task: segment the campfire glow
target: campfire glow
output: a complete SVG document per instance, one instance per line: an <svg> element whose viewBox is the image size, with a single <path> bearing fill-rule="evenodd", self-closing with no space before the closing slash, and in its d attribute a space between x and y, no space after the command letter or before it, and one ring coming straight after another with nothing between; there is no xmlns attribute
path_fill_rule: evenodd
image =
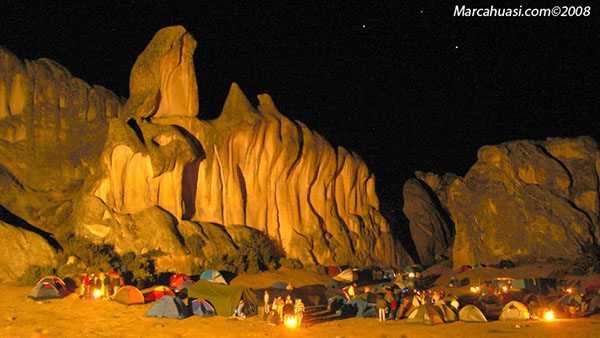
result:
<svg viewBox="0 0 600 338"><path fill-rule="evenodd" d="M93 292L93 297L96 299L100 297L101 295L101 290L97 289L96 288Z"/></svg>
<svg viewBox="0 0 600 338"><path fill-rule="evenodd" d="M298 325L297 317L295 316L288 316L284 321L284 325L289 328L296 328Z"/></svg>
<svg viewBox="0 0 600 338"><path fill-rule="evenodd" d="M480 287L478 286L474 287L470 287L470 292L475 293L479 293L480 291Z"/></svg>
<svg viewBox="0 0 600 338"><path fill-rule="evenodd" d="M547 311L544 315L544 320L549 321L554 320L555 318L554 312L551 310L549 311Z"/></svg>

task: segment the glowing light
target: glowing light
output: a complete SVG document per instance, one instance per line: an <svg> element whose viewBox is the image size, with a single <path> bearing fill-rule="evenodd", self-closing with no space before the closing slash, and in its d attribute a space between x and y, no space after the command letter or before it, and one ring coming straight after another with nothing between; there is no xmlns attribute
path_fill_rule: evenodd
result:
<svg viewBox="0 0 600 338"><path fill-rule="evenodd" d="M508 291L508 287L506 286L502 286L502 290L503 292L507 292Z"/></svg>
<svg viewBox="0 0 600 338"><path fill-rule="evenodd" d="M298 321L296 316L294 315L289 315L291 316L287 316L284 321L284 325L289 328L296 328L298 325Z"/></svg>
<svg viewBox="0 0 600 338"><path fill-rule="evenodd" d="M93 292L93 297L96 299L100 297L102 293L100 289L95 289Z"/></svg>
<svg viewBox="0 0 600 338"><path fill-rule="evenodd" d="M470 292L475 293L479 293L480 291L480 287L478 286L474 287L470 287Z"/></svg>
<svg viewBox="0 0 600 338"><path fill-rule="evenodd" d="M565 290L565 292L570 294L571 292L572 294L572 290L573 289L569 288Z"/></svg>
<svg viewBox="0 0 600 338"><path fill-rule="evenodd" d="M415 273L411 272L408 274L409 279L410 278L415 278Z"/></svg>
<svg viewBox="0 0 600 338"><path fill-rule="evenodd" d="M555 318L554 312L551 310L549 311L547 311L544 315L544 320L549 321L554 320Z"/></svg>
<svg viewBox="0 0 600 338"><path fill-rule="evenodd" d="M453 307L458 310L460 304L459 303L457 300L452 300L450 304Z"/></svg>

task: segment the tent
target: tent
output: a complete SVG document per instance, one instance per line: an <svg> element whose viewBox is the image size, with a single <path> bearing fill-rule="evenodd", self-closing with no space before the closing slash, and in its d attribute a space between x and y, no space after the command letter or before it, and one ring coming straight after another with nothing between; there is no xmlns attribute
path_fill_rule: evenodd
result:
<svg viewBox="0 0 600 338"><path fill-rule="evenodd" d="M487 320L485 316L481 311L480 309L473 305L470 305L470 304L465 306L460 310L458 314L460 321L471 322L487 322Z"/></svg>
<svg viewBox="0 0 600 338"><path fill-rule="evenodd" d="M137 304L144 304L144 297L139 289L134 286L127 285L122 287L112 296L112 300L116 301L122 304L128 305Z"/></svg>
<svg viewBox="0 0 600 338"><path fill-rule="evenodd" d="M213 306L211 304L204 300L200 299L196 299L192 301L192 313L193 315L204 316L214 316L215 314L215 310Z"/></svg>
<svg viewBox="0 0 600 338"><path fill-rule="evenodd" d="M29 297L35 300L41 300L57 298L62 298L61 294L53 284L46 282L38 284L34 287L29 295Z"/></svg>
<svg viewBox="0 0 600 338"><path fill-rule="evenodd" d="M402 270L402 273L408 273L412 272L415 273L419 273L423 271L423 267L421 265L417 264L412 264L414 265L409 265L405 266Z"/></svg>
<svg viewBox="0 0 600 338"><path fill-rule="evenodd" d="M157 317L166 318L181 319L185 318L189 316L188 312L187 307L182 300L176 297L165 295L158 300L145 314L146 317Z"/></svg>
<svg viewBox="0 0 600 338"><path fill-rule="evenodd" d="M169 280L169 286L174 289L178 291L180 291L187 288L188 287L193 284L193 281L190 276L182 273L178 273L171 276Z"/></svg>
<svg viewBox="0 0 600 338"><path fill-rule="evenodd" d="M501 314L499 318L501 320L527 320L530 318L530 314L527 308L523 303L516 301L512 301L507 303L502 310Z"/></svg>
<svg viewBox="0 0 600 338"><path fill-rule="evenodd" d="M45 276L38 281L35 286L30 293L29 297L37 300L60 298L64 297L68 292L68 291L64 282L62 279L56 276Z"/></svg>
<svg viewBox="0 0 600 338"><path fill-rule="evenodd" d="M164 296L172 296L174 297L175 295L172 290L168 287L164 286L157 286L153 288L152 289L149 293L145 294L145 301L151 301L158 300Z"/></svg>
<svg viewBox="0 0 600 338"><path fill-rule="evenodd" d="M357 280L358 278L358 274L354 271L351 269L346 269L338 274L332 278L337 281L351 283Z"/></svg>
<svg viewBox="0 0 600 338"><path fill-rule="evenodd" d="M372 305L371 307L367 301L367 300L360 298L354 298L347 304L354 307L357 309L356 317L376 317L378 312L374 311L369 311L375 309Z"/></svg>
<svg viewBox="0 0 600 338"><path fill-rule="evenodd" d="M276 282L271 285L270 288L281 290L286 290L288 284L280 281L281 282Z"/></svg>
<svg viewBox="0 0 600 338"><path fill-rule="evenodd" d="M192 286L188 288L188 296L194 298L202 299L211 303L212 304L216 314L222 316L231 316L234 312L240 300L243 299L245 303L245 312L248 314L256 314L258 309L258 301L255 294L245 287L237 285L224 285L201 279Z"/></svg>
<svg viewBox="0 0 600 338"><path fill-rule="evenodd" d="M407 323L415 323L429 325L443 324L444 322L442 315L438 312L434 306L429 304L425 304L418 307L413 310L409 315L407 319Z"/></svg>
<svg viewBox="0 0 600 338"><path fill-rule="evenodd" d="M594 281L585 288L585 290L587 293L594 294L600 294L600 279Z"/></svg>
<svg viewBox="0 0 600 338"><path fill-rule="evenodd" d="M463 265L458 269L458 273L461 273L467 271L471 269L473 269L473 267L469 265Z"/></svg>
<svg viewBox="0 0 600 338"><path fill-rule="evenodd" d="M330 311L335 312L341 308L343 306L347 304L347 299L343 297L338 295L339 296L333 296L328 299L328 305L327 307Z"/></svg>
<svg viewBox="0 0 600 338"><path fill-rule="evenodd" d="M56 276L46 276L42 278L35 284L38 285L44 283L49 283L53 285L54 285L57 290L66 289L66 285L62 279Z"/></svg>
<svg viewBox="0 0 600 338"><path fill-rule="evenodd" d="M211 282L223 284L227 285L226 281L220 272L216 270L211 269L205 271L200 275L200 279L205 280L211 281Z"/></svg>
<svg viewBox="0 0 600 338"><path fill-rule="evenodd" d="M589 301L588 310L588 312L593 313L599 312L600 310L600 295L593 295Z"/></svg>
<svg viewBox="0 0 600 338"><path fill-rule="evenodd" d="M442 302L433 306L437 309L437 311L441 314L444 321L446 323L454 322L458 320L457 316L453 309L448 305Z"/></svg>
<svg viewBox="0 0 600 338"><path fill-rule="evenodd" d="M327 276L332 277L337 275L343 270L337 265L330 265L325 267L325 271Z"/></svg>
<svg viewBox="0 0 600 338"><path fill-rule="evenodd" d="M558 304L560 305L569 306L578 306L582 303L582 299L579 295L567 294L563 296L559 300Z"/></svg>

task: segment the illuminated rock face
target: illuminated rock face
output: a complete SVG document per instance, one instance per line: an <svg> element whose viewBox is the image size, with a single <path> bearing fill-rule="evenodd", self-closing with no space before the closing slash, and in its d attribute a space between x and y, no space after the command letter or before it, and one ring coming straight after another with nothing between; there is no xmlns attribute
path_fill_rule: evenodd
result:
<svg viewBox="0 0 600 338"><path fill-rule="evenodd" d="M435 185L435 175L426 175L433 184L432 188L446 207L456 227L456 234L453 246L453 262L455 266L479 263L497 263L500 259L526 260L533 259L542 261L550 257L571 259L578 256L582 247L595 243L600 237L600 230L598 222L600 154L596 142L587 136L571 139L549 139L544 142L524 141L509 142L496 146L487 146L480 149L477 162L463 178L457 178L448 185Z"/></svg>
<svg viewBox="0 0 600 338"><path fill-rule="evenodd" d="M60 229L73 211L72 198L80 192L86 179L97 174L98 163L108 131L108 119L117 116L122 101L111 92L99 86L91 86L79 79L72 77L65 68L48 59L23 62L7 51L0 48L0 192L0 204L30 223L46 231L55 232Z"/></svg>
<svg viewBox="0 0 600 338"><path fill-rule="evenodd" d="M197 89L192 57L197 42L181 27L169 27L158 32L135 63L130 79L130 98L125 102L101 87L92 87L73 77L61 66L49 60L21 62L8 52L0 50L0 155L0 184L5 193L0 196L0 204L33 225L56 235L73 231L96 242L112 243L118 252L132 251L138 253L159 250L166 254L159 259L159 268L189 271L192 261L203 263L201 259L235 252L239 243L253 231L261 231L283 248L287 256L311 264L399 265L409 261L405 252L393 238L386 220L379 213L374 178L360 158L342 148L334 149L320 136L299 122L293 122L281 115L268 95L260 95L258 110L252 106L237 85L233 85L219 118L213 121L199 120ZM201 240L203 248L191 247Z"/></svg>
<svg viewBox="0 0 600 338"><path fill-rule="evenodd" d="M372 264L397 265L407 259L404 252L393 240L388 224L378 211L379 204L375 191L374 177L360 158L342 148L336 150L324 139L299 122L293 122L281 115L268 95L259 95L259 107L255 110L235 83L231 88L220 118L210 122L184 117L153 119L154 123L176 124L186 129L197 138L204 148L205 160L199 162L196 178L188 185L193 191L185 194L186 217L194 221L210 222L224 225L226 229L232 225L245 225L259 230L268 235L284 248L287 255L313 264Z"/></svg>

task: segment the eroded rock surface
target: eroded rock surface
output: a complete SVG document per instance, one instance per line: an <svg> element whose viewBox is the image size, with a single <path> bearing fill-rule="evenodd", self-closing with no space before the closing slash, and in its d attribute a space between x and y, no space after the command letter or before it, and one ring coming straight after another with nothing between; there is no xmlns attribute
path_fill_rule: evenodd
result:
<svg viewBox="0 0 600 338"><path fill-rule="evenodd" d="M73 232L97 242L112 244L119 253L131 251L138 253L159 250L165 254L159 258L159 269L189 271L191 263L219 255L234 253L242 240L254 231L261 231L283 248L288 257L312 264L400 265L409 261L405 251L393 238L386 220L380 214L373 176L359 156L342 148L334 149L320 136L299 122L289 120L281 115L268 95L259 95L259 108L253 107L237 85L233 85L219 118L211 122L199 119L197 88L192 56L197 43L182 26L161 29L136 61L130 77L130 98L125 102L106 89L91 86L73 77L61 66L49 60L21 61L6 51L0 50L0 182L3 189L0 204L36 227L55 234Z"/></svg>

